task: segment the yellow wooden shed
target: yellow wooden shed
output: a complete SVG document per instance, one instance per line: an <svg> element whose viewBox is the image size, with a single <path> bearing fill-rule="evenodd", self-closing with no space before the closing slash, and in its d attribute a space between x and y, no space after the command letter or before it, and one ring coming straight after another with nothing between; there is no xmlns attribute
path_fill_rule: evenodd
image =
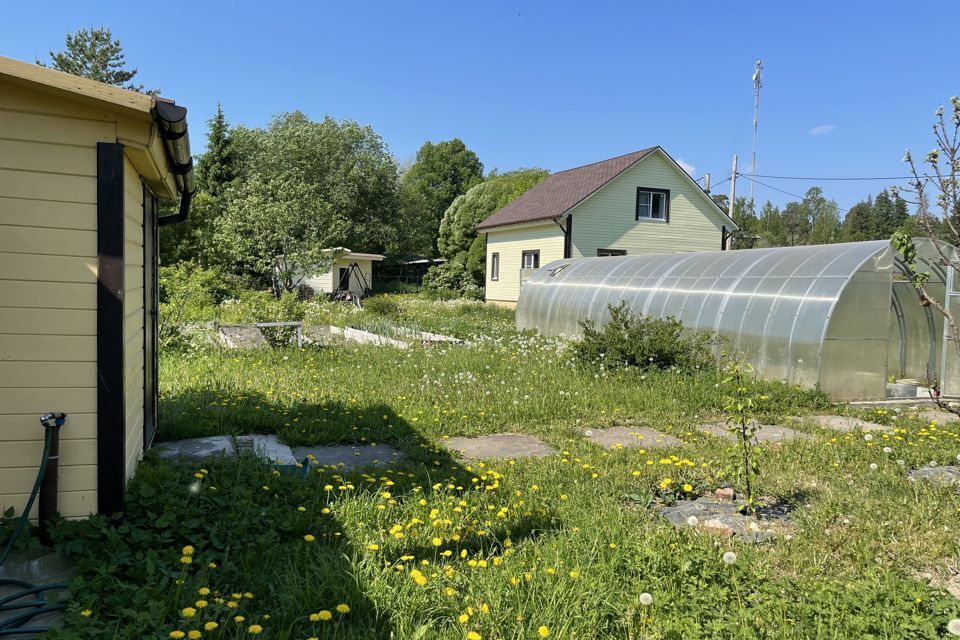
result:
<svg viewBox="0 0 960 640"><path fill-rule="evenodd" d="M0 56L0 508L24 509L40 464L44 434L37 417L49 411L69 414L61 432L58 487L54 502L62 516L76 517L122 510L125 484L156 431L157 393L157 265L158 226L186 219L194 190L185 109L168 100L130 91ZM180 212L159 218L158 199L180 199Z"/></svg>

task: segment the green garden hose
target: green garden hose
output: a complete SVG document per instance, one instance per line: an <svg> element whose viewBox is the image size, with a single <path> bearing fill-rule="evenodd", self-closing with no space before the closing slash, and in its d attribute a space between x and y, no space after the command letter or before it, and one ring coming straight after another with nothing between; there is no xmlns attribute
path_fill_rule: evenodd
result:
<svg viewBox="0 0 960 640"><path fill-rule="evenodd" d="M52 601L46 596L47 592L67 589L67 584L61 583L38 586L23 580L8 578L0 578L0 588L4 591L13 590L12 594L0 598L0 637L21 636L35 636L50 630L49 626L31 625L32 620L41 615L64 610L67 605ZM44 446L41 463L33 490L8 542L0 557L1 568L11 552L15 543L28 523L31 509L39 493L49 461L51 444L54 429L58 429L65 423L66 415L61 413L52 413L41 416L40 421L45 430Z"/></svg>

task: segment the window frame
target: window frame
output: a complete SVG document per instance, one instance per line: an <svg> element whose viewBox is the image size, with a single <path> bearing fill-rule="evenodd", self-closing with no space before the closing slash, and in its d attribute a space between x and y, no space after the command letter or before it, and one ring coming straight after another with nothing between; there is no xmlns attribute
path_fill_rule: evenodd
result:
<svg viewBox="0 0 960 640"><path fill-rule="evenodd" d="M521 269L538 269L540 266L540 250L522 250L521 257ZM526 259L528 255L533 256L536 264L531 267L526 267Z"/></svg>
<svg viewBox="0 0 960 640"><path fill-rule="evenodd" d="M656 222L669 223L670 209L670 190L666 189L647 187L637 187L635 203L635 222ZM660 194L663 198L663 215L660 217L653 217L653 194ZM641 216L641 194L650 194L651 198L650 205L650 215Z"/></svg>
<svg viewBox="0 0 960 640"><path fill-rule="evenodd" d="M500 252L492 252L490 258L490 281L499 281L500 256Z"/></svg>
<svg viewBox="0 0 960 640"><path fill-rule="evenodd" d="M600 248L596 249L597 257L621 257L627 255L627 250L623 249Z"/></svg>

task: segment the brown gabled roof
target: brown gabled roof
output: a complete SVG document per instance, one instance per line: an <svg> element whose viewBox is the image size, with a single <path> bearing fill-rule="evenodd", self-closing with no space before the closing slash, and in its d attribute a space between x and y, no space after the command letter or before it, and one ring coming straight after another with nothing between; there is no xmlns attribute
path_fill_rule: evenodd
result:
<svg viewBox="0 0 960 640"><path fill-rule="evenodd" d="M500 226L555 219L561 216L603 186L658 148L652 147L602 161L555 173L477 225L478 230Z"/></svg>

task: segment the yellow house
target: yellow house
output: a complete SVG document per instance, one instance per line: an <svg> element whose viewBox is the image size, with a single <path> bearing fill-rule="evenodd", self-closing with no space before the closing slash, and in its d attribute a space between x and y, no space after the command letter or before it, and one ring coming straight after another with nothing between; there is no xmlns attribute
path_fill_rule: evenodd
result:
<svg viewBox="0 0 960 640"><path fill-rule="evenodd" d="M613 256L727 249L729 235L738 227L709 196L662 148L658 146L550 175L547 179L489 217L477 226L478 231L486 234L486 301L515 306L523 282L534 270L555 260L596 256Z"/></svg>
<svg viewBox="0 0 960 640"><path fill-rule="evenodd" d="M40 464L44 434L38 416L50 411L69 414L61 431L58 492L46 499L65 517L122 510L125 484L155 433L157 405L157 226L186 219L194 187L185 109L168 100L118 88L0 56L0 509L23 510ZM180 213L158 219L158 198L174 199L180 194Z"/></svg>

